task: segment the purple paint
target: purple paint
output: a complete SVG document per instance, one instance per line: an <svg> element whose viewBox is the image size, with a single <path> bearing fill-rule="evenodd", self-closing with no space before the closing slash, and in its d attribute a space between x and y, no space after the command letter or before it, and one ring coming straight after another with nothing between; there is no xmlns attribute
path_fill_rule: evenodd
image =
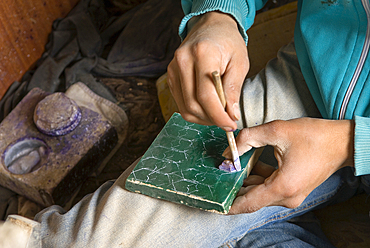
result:
<svg viewBox="0 0 370 248"><path fill-rule="evenodd" d="M68 134L76 128L80 122L82 117L81 111L79 107L75 102L63 94L65 93L58 92L60 93L55 93L46 97L38 103L34 112L34 121L39 131L47 135L54 136L59 136Z"/></svg>
<svg viewBox="0 0 370 248"><path fill-rule="evenodd" d="M224 160L221 164L220 166L219 164L219 169L223 171L229 172L233 172L237 171L232 161L227 159L228 160Z"/></svg>
<svg viewBox="0 0 370 248"><path fill-rule="evenodd" d="M241 171L241 166L239 158L239 155L234 161L234 167L235 167L237 171Z"/></svg>

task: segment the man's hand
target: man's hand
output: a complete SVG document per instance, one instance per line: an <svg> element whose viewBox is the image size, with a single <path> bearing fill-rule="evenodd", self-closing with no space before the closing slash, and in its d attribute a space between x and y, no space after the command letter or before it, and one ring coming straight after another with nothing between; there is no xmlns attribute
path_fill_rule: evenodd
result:
<svg viewBox="0 0 370 248"><path fill-rule="evenodd" d="M256 211L265 206L284 206L290 208L298 207L313 190L339 169L346 166L353 166L354 143L354 123L350 120L330 120L307 118L301 118L288 121L275 121L259 126L243 129L239 134L236 140L240 155L247 151L253 147L262 147L268 145L274 146L275 156L278 162L279 168L275 171L269 166L260 162L253 169L256 175L248 177L233 204L230 210L230 214L235 214L252 212ZM224 153L226 157L230 156L228 148Z"/></svg>
<svg viewBox="0 0 370 248"><path fill-rule="evenodd" d="M240 118L239 99L243 82L249 69L249 62L247 50L244 40L239 32L237 23L230 15L217 12L210 12L197 17L193 17L188 24L188 35L176 52L174 58L168 66L168 81L171 92L174 97L183 118L188 121L204 125L216 125L227 131L236 130L236 125L235 121ZM218 70L222 76L223 86L227 103L225 112L219 99L213 83L211 73Z"/></svg>

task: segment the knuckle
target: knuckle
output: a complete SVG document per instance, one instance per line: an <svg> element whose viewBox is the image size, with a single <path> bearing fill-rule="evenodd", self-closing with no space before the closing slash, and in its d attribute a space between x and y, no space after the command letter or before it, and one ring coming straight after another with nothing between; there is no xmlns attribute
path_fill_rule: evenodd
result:
<svg viewBox="0 0 370 248"><path fill-rule="evenodd" d="M286 207L291 208L296 208L300 206L304 200L305 198L301 196L295 196L297 197L290 198L290 199L286 201Z"/></svg>
<svg viewBox="0 0 370 248"><path fill-rule="evenodd" d="M167 71L168 75L170 75L174 74L175 68L176 70L175 59L172 59L170 63L169 63L167 67Z"/></svg>
<svg viewBox="0 0 370 248"><path fill-rule="evenodd" d="M239 64L241 71L248 72L250 68L250 64L248 59L242 59Z"/></svg>
<svg viewBox="0 0 370 248"><path fill-rule="evenodd" d="M247 213L252 213L257 211L261 208L255 205L250 205L252 206L246 206L245 211Z"/></svg>
<svg viewBox="0 0 370 248"><path fill-rule="evenodd" d="M246 64L245 64L241 70L242 71L246 72L245 73L245 77L243 78L243 82L245 80L247 75L250 70L250 64L248 63Z"/></svg>
<svg viewBox="0 0 370 248"><path fill-rule="evenodd" d="M176 50L174 54L174 59L179 66L186 65L189 60L189 54L187 50L183 48L180 48Z"/></svg>
<svg viewBox="0 0 370 248"><path fill-rule="evenodd" d="M208 40L201 40L193 45L191 49L193 57L197 59L198 60L211 61L217 59L215 60L220 60L222 52L222 49L217 45Z"/></svg>
<svg viewBox="0 0 370 248"><path fill-rule="evenodd" d="M302 193L302 188L298 186L299 187L292 185L287 184L279 190L282 198L284 202L285 200L285 206L289 208L295 208L297 207L304 201L305 197Z"/></svg>
<svg viewBox="0 0 370 248"><path fill-rule="evenodd" d="M238 92L240 87L239 86L235 81L231 81L233 82L226 83L223 85L225 93L228 97L232 96L237 95L237 91Z"/></svg>
<svg viewBox="0 0 370 248"><path fill-rule="evenodd" d="M275 120L273 121L269 123L268 122L269 128L269 132L270 130L271 135L278 136L279 136L283 133L285 124L285 121L281 120Z"/></svg>
<svg viewBox="0 0 370 248"><path fill-rule="evenodd" d="M249 139L250 135L250 130L249 128L245 128L241 130L238 135L239 138L246 141L247 140Z"/></svg>
<svg viewBox="0 0 370 248"><path fill-rule="evenodd" d="M285 199L291 199L295 197L296 197L297 193L297 189L290 187L286 187L282 190L283 194L282 192L282 197Z"/></svg>
<svg viewBox="0 0 370 248"><path fill-rule="evenodd" d="M167 80L167 85L171 88L173 88L174 80L175 82L175 77L174 72L173 72L169 70L168 69Z"/></svg>
<svg viewBox="0 0 370 248"><path fill-rule="evenodd" d="M206 92L203 92L197 91L197 99L201 105L204 105L208 103L210 98L210 94Z"/></svg>
<svg viewBox="0 0 370 248"><path fill-rule="evenodd" d="M198 57L203 57L201 56L206 55L208 50L209 50L210 46L209 41L208 43L205 39L194 44L192 51L194 55L196 55Z"/></svg>
<svg viewBox="0 0 370 248"><path fill-rule="evenodd" d="M282 199L292 199L298 195L299 195L300 190L299 186L293 184L290 180L286 178L280 177L279 183L274 185L274 187L273 189L275 194L279 195L281 198ZM268 179L264 181L266 185L268 185L274 180L268 180ZM281 171L279 171L277 172L281 174Z"/></svg>
<svg viewBox="0 0 370 248"><path fill-rule="evenodd" d="M199 111L198 105L194 103L187 103L186 105L186 109L187 115L193 115L197 116Z"/></svg>
<svg viewBox="0 0 370 248"><path fill-rule="evenodd" d="M189 122L192 118L192 116L190 114L183 111L181 111L181 115L183 119Z"/></svg>
<svg viewBox="0 0 370 248"><path fill-rule="evenodd" d="M183 112L180 112L183 119L188 122L196 122L196 117L192 114L191 113L182 111Z"/></svg>
<svg viewBox="0 0 370 248"><path fill-rule="evenodd" d="M176 59L181 58L186 54L185 49L183 47L179 47L179 48L175 50L174 55L174 56Z"/></svg>

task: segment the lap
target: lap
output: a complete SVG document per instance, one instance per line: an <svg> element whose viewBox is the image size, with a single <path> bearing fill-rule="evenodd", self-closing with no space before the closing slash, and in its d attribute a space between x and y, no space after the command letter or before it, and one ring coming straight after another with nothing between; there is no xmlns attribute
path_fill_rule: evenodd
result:
<svg viewBox="0 0 370 248"><path fill-rule="evenodd" d="M335 174L310 194L301 206L295 209L289 209L277 206L263 208L255 213L238 215L223 215L212 213L182 205L161 200L128 191L124 188L125 181L130 171L123 173L115 182L110 181L101 186L96 192L87 196L67 212L56 206L49 208L36 215L36 221L40 222L40 237L44 245L48 247L64 247L72 244L76 247L114 247L120 245L124 247L215 247L228 243L233 243L243 238L246 234L272 223L284 221L303 214L335 199L338 192L343 193L344 188L348 188L348 184L343 184L343 175L349 173L348 168ZM347 190L347 195L355 190Z"/></svg>

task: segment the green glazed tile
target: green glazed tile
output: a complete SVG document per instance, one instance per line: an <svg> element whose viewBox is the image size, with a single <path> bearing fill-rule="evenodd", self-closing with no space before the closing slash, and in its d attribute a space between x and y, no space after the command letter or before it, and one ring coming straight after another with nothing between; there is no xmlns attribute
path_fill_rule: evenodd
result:
<svg viewBox="0 0 370 248"><path fill-rule="evenodd" d="M228 144L225 132L221 129L215 126L204 126L188 122L183 119L180 114L175 113L167 123L148 149L129 176L126 182L126 188L131 191L158 198L174 202L209 211L227 214L237 193L241 187L247 172L246 166L253 153L253 150L245 154L240 158L242 166L242 171L238 172L227 172L219 170L218 167L224 159L221 155Z"/></svg>

